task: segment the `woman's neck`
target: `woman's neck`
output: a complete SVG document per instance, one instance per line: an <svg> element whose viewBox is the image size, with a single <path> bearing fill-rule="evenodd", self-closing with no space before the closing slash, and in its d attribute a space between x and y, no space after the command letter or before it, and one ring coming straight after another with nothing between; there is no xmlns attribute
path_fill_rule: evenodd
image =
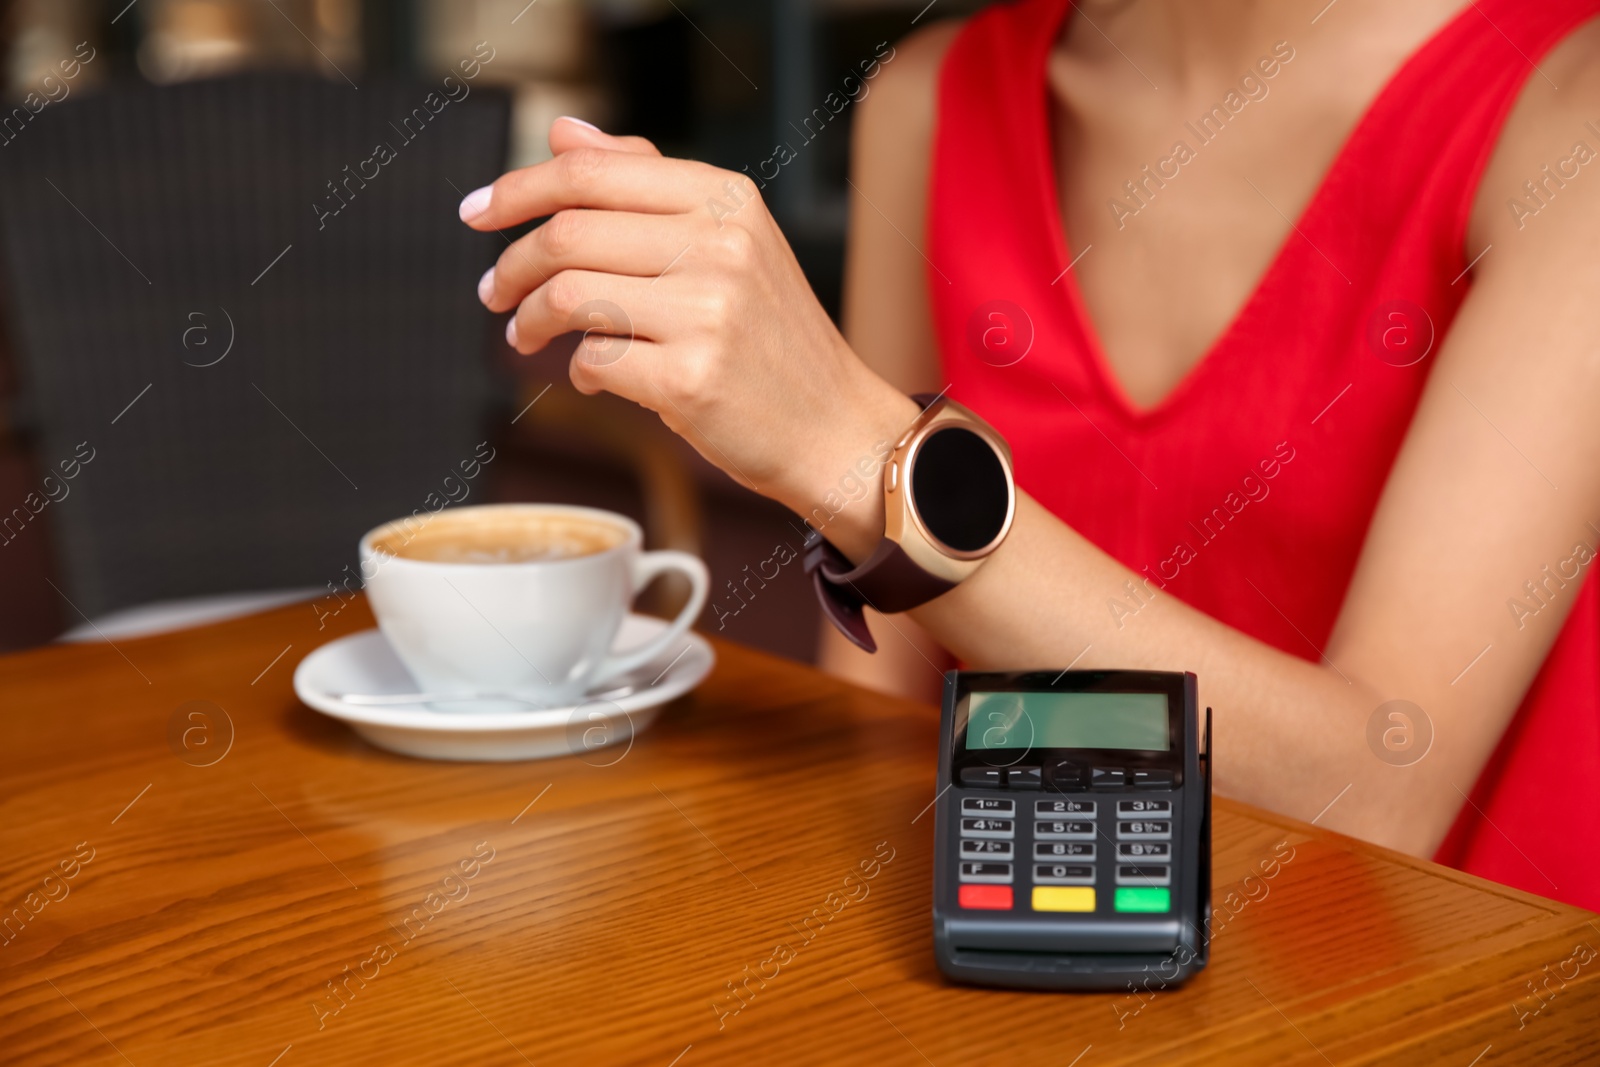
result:
<svg viewBox="0 0 1600 1067"><path fill-rule="evenodd" d="M1287 12L1284 4L1270 4L1257 0L1078 0L1076 14L1065 29L1064 44L1085 59L1130 64L1145 79L1161 90L1170 85L1181 92L1219 77L1230 79L1260 51L1260 42L1276 39L1289 22L1310 20L1318 11L1308 8L1304 20L1298 20L1299 11Z"/></svg>

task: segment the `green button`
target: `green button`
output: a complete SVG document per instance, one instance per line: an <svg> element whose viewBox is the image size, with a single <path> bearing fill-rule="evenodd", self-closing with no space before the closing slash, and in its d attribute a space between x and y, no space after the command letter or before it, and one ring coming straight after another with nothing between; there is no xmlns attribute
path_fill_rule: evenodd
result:
<svg viewBox="0 0 1600 1067"><path fill-rule="evenodd" d="M1114 907L1116 912L1166 912L1170 910L1170 890L1166 888L1128 887L1120 887L1115 890Z"/></svg>

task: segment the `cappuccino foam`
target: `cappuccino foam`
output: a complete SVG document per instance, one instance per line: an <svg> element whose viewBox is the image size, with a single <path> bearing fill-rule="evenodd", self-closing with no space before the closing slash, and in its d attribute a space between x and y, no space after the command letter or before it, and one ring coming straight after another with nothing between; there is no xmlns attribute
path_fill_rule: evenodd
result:
<svg viewBox="0 0 1600 1067"><path fill-rule="evenodd" d="M409 528L403 520L373 539L374 552L417 561L462 564L507 564L556 561L601 553L624 544L628 535L624 528L582 516L543 512L535 513L477 511L457 515L441 512L417 528Z"/></svg>

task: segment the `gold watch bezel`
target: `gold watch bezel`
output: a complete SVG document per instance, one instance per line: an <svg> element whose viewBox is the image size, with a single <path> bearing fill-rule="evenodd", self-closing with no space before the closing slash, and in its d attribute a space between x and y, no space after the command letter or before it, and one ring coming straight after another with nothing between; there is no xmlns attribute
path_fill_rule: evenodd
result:
<svg viewBox="0 0 1600 1067"><path fill-rule="evenodd" d="M926 571L951 582L960 582L973 573L1004 541L1015 518L1016 492L1010 448L1004 439L982 419L958 403L942 397L929 406L899 439L884 471L885 537L897 543L911 560ZM990 542L976 550L964 551L949 547L931 533L921 519L909 492L909 479L920 445L936 432L954 424L975 433L992 448L1000 460L1007 481L1008 495L1007 511L999 531Z"/></svg>

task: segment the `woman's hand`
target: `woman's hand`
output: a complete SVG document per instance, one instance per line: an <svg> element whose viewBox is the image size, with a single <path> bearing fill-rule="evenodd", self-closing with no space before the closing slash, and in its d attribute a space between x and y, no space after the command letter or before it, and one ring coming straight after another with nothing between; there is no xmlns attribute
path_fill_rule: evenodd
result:
<svg viewBox="0 0 1600 1067"><path fill-rule="evenodd" d="M553 160L507 174L462 201L461 218L477 230L495 230L547 215L548 221L507 248L480 284L480 297L492 311L515 311L506 335L518 352L533 353L569 331L584 332L568 366L571 380L583 392L611 391L656 411L668 426L736 480L805 514L845 484L858 484L861 462L874 460L874 444L895 438L916 417L916 405L865 368L822 309L753 182L743 175L691 161L668 159L642 139L612 137L575 120L557 120L550 134ZM847 549L875 542L882 529L881 496L870 490L828 532Z"/></svg>

